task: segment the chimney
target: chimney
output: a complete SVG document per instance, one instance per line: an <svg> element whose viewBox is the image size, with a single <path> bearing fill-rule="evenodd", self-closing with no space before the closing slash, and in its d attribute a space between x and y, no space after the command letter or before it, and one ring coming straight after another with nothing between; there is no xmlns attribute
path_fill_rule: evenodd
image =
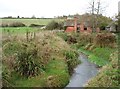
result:
<svg viewBox="0 0 120 89"><path fill-rule="evenodd" d="M74 29L76 33L77 31L77 17L74 17Z"/></svg>

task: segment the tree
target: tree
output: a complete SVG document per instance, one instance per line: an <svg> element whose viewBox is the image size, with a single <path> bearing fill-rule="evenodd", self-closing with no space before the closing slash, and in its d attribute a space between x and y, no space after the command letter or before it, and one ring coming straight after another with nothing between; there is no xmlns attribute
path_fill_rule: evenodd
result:
<svg viewBox="0 0 120 89"><path fill-rule="evenodd" d="M63 27L64 23L62 22L57 22L53 20L54 21L52 21L49 23L48 24L46 27L46 29L51 30L59 29L59 30L63 29Z"/></svg>
<svg viewBox="0 0 120 89"><path fill-rule="evenodd" d="M95 0L91 0L93 1L89 3L90 7L89 7L91 15L93 16L91 16L92 18L92 27L94 32L95 28L97 28L99 24L99 17L101 14L103 10L104 9L106 8L103 8L101 4L101 0L99 0L96 2Z"/></svg>
<svg viewBox="0 0 120 89"><path fill-rule="evenodd" d="M48 24L46 27L46 29L51 30L53 30L57 28L58 27L58 23L54 21L52 21L49 23Z"/></svg>
<svg viewBox="0 0 120 89"><path fill-rule="evenodd" d="M32 19L36 18L34 14L31 18L34 18Z"/></svg>

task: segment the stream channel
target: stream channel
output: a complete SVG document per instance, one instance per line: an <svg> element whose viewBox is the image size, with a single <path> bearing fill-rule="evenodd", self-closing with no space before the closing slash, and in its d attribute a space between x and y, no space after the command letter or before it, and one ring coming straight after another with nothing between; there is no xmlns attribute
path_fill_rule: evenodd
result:
<svg viewBox="0 0 120 89"><path fill-rule="evenodd" d="M75 68L70 80L69 84L67 85L65 89L67 89L67 87L84 87L84 86L87 82L88 80L96 76L98 72L98 68L97 67L95 64L89 62L88 58L85 54L81 53L80 52L79 60L81 60L81 64L80 64Z"/></svg>

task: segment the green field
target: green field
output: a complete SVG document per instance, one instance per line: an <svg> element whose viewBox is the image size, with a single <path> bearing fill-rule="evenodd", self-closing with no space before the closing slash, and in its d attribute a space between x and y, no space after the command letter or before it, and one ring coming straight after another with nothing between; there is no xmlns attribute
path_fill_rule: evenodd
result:
<svg viewBox="0 0 120 89"><path fill-rule="evenodd" d="M28 25L32 24L45 25L46 25L53 20L59 22L64 21L64 19L2 19L2 23L6 23L9 24L15 22L21 22L25 24L26 26L30 26Z"/></svg>
<svg viewBox="0 0 120 89"><path fill-rule="evenodd" d="M35 32L41 29L38 28L26 27L7 27L0 29L1 31L2 29L2 34L23 34L27 32Z"/></svg>

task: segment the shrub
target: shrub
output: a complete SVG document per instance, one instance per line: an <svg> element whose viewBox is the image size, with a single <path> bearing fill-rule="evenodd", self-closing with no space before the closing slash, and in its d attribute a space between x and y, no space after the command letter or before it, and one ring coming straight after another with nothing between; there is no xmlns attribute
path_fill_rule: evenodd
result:
<svg viewBox="0 0 120 89"><path fill-rule="evenodd" d="M0 23L0 27L8 27L8 24L6 23L2 23L1 25Z"/></svg>
<svg viewBox="0 0 120 89"><path fill-rule="evenodd" d="M63 22L59 22L58 25L58 29L61 29L59 30L63 29L64 22L63 24Z"/></svg>
<svg viewBox="0 0 120 89"><path fill-rule="evenodd" d="M110 33L98 33L97 35L96 33L95 43L97 46L102 47L114 47L115 45L116 40L116 36L114 34Z"/></svg>
<svg viewBox="0 0 120 89"><path fill-rule="evenodd" d="M106 23L101 23L100 26L100 30L105 30L105 29L108 24Z"/></svg>
<svg viewBox="0 0 120 89"><path fill-rule="evenodd" d="M69 44L74 43L72 44L77 43L77 40L75 36L69 35L67 41Z"/></svg>
<svg viewBox="0 0 120 89"><path fill-rule="evenodd" d="M42 70L42 67L40 62L40 58L37 53L37 49L35 45L32 44L28 45L29 44L23 44L23 46L22 51L18 52L16 61L15 66L15 70L22 75L26 77L28 77L35 76L40 74Z"/></svg>
<svg viewBox="0 0 120 89"><path fill-rule="evenodd" d="M56 77L58 76L48 76L47 81L47 87L60 87L59 84L60 86L58 78Z"/></svg>
<svg viewBox="0 0 120 89"><path fill-rule="evenodd" d="M78 42L78 37L80 36L76 33L70 33L60 32L56 34L61 37L62 39L63 37L63 41L64 40L69 44L74 44Z"/></svg>
<svg viewBox="0 0 120 89"><path fill-rule="evenodd" d="M79 55L77 51L69 50L71 51L66 51L65 54L68 67L69 74L72 74L73 70L78 63L79 65L80 61L79 62L78 57Z"/></svg>
<svg viewBox="0 0 120 89"><path fill-rule="evenodd" d="M10 24L9 23L9 27L25 27L26 25L21 22L14 22Z"/></svg>
<svg viewBox="0 0 120 89"><path fill-rule="evenodd" d="M58 27L58 23L54 21L52 21L49 23L48 24L46 27L46 29L51 30L53 30L57 28Z"/></svg>
<svg viewBox="0 0 120 89"><path fill-rule="evenodd" d="M64 41L67 41L68 39L67 33L62 32L58 32L57 35L61 37Z"/></svg>
<svg viewBox="0 0 120 89"><path fill-rule="evenodd" d="M11 73L7 67L3 66L2 67L2 86L5 87L12 87L14 85L12 81L11 80Z"/></svg>
<svg viewBox="0 0 120 89"><path fill-rule="evenodd" d="M92 44L94 40L93 41L94 37L94 34L89 33L85 32L83 33L82 33L78 35L77 40L78 44L76 45L78 49L79 48L83 46L87 46L85 45L89 44L91 45Z"/></svg>
<svg viewBox="0 0 120 89"><path fill-rule="evenodd" d="M55 21L52 21L49 23L48 24L46 27L46 29L51 30L58 29L60 29L58 30L63 29L63 23L61 22L59 23Z"/></svg>
<svg viewBox="0 0 120 89"><path fill-rule="evenodd" d="M29 27L43 27L44 25L32 24L31 23Z"/></svg>

